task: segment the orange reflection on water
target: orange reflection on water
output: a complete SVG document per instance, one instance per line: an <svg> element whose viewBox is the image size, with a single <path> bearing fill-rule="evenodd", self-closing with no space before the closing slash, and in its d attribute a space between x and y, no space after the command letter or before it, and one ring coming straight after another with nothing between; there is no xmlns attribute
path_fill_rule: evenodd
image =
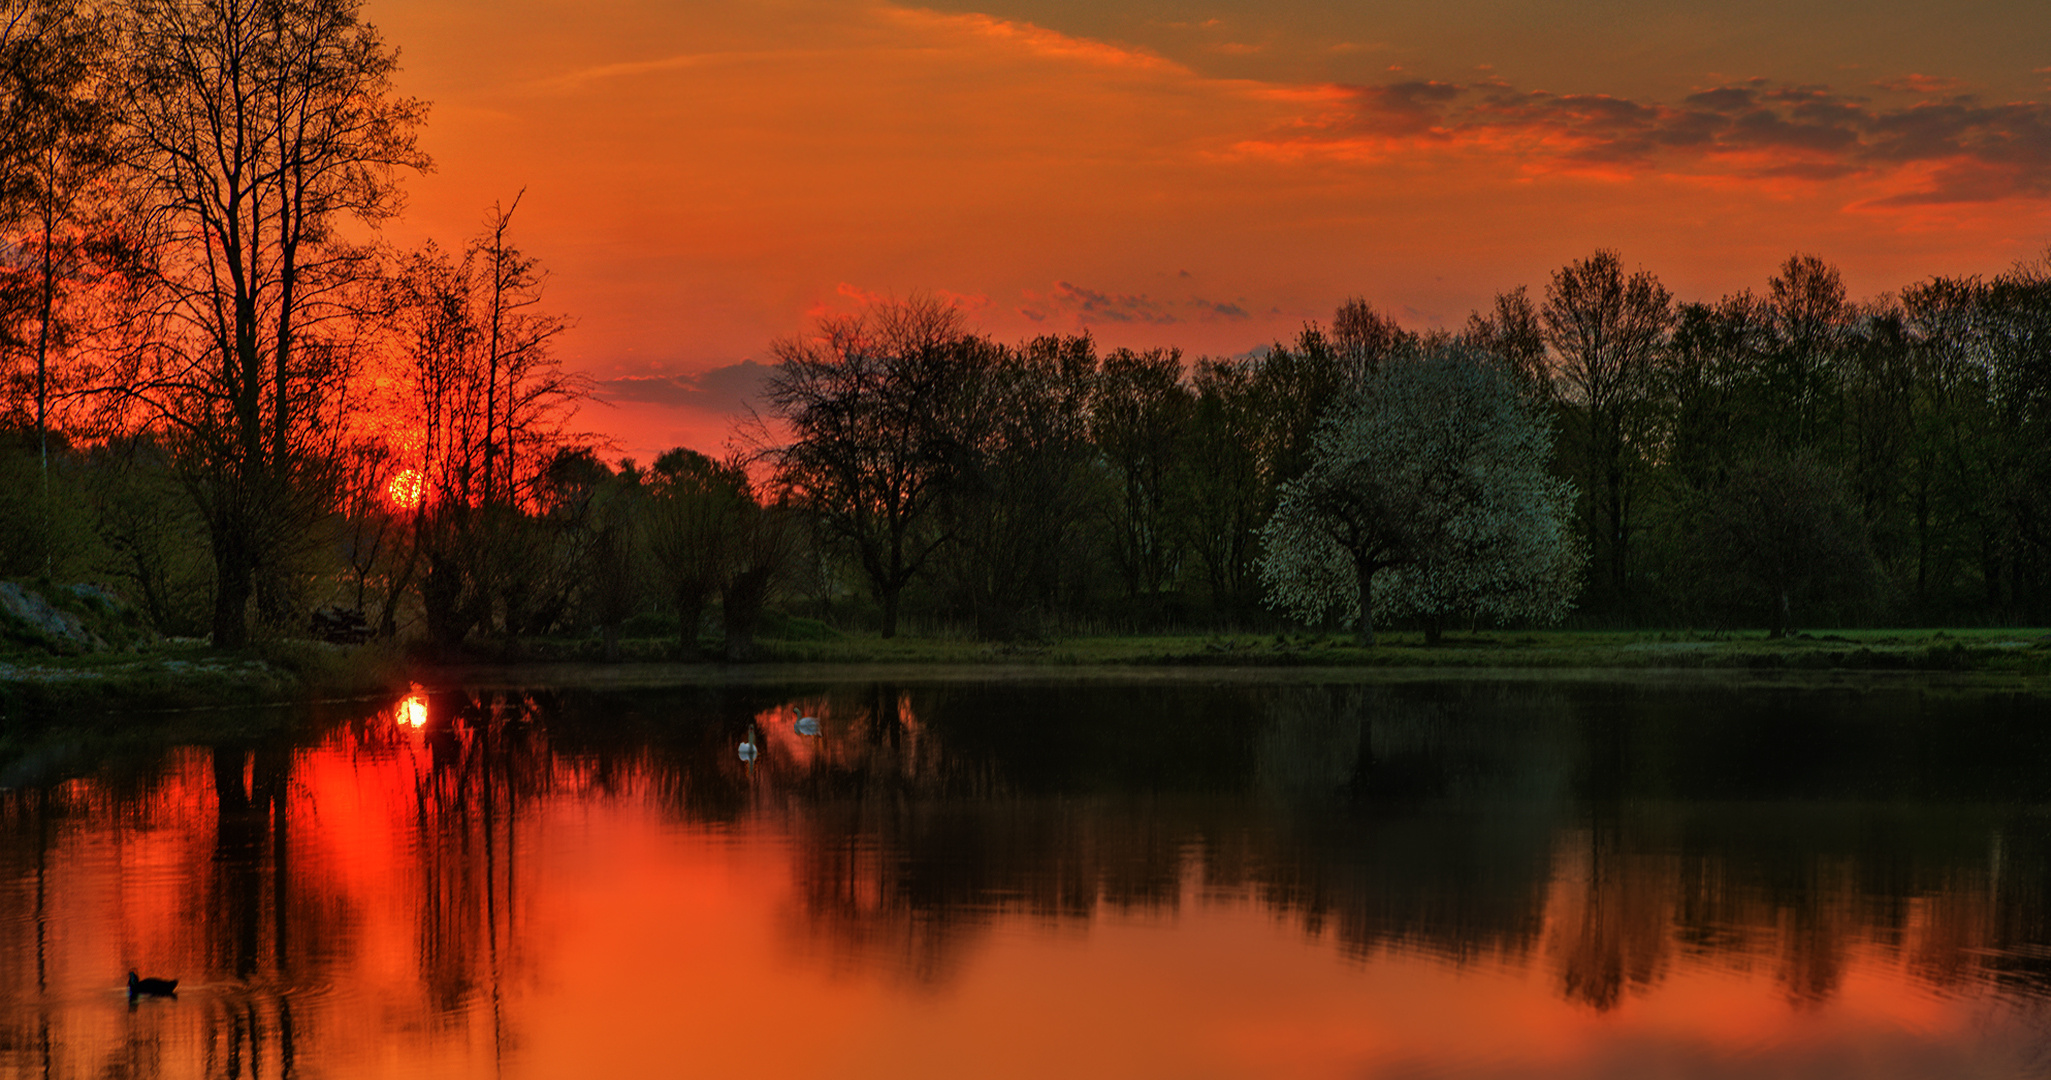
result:
<svg viewBox="0 0 2051 1080"><path fill-rule="evenodd" d="M325 1075L558 1076L731 1071L750 1075L925 1076L1739 1075L1762 1062L1852 1062L1862 1074L2001 1075L2023 1050L2015 1018L2038 1006L1996 993L1981 971L2034 881L2004 884L1992 857L1902 899L1822 861L1804 889L1773 895L1750 886L1730 859L1683 861L1617 826L1555 829L1531 890L1500 920L1454 890L1406 914L1399 874L1342 881L1347 864L1317 865L1240 806L1220 826L1172 807L1074 799L944 804L917 795L938 750L897 694L835 712L824 698L747 711L774 747L753 775L735 767L728 733L712 728L680 750L561 748L514 720L520 704L436 695L437 725L426 727L427 692L414 692L311 746L181 748L138 789L118 775L0 800L0 1076L38 1071L46 1032L58 1075L217 1075L223 1059ZM180 998L127 1011L118 978L130 966L187 980ZM1272 899L1293 875L1328 889L1314 911ZM831 799L816 794L860 770L869 792ZM798 738L796 716L821 716L827 738ZM1444 847L1414 853L1428 867L1458 859Z"/></svg>
<svg viewBox="0 0 2051 1080"><path fill-rule="evenodd" d="M407 695L399 701L394 710L395 720L401 726L416 729L423 727L428 720L428 708L426 694L416 683Z"/></svg>

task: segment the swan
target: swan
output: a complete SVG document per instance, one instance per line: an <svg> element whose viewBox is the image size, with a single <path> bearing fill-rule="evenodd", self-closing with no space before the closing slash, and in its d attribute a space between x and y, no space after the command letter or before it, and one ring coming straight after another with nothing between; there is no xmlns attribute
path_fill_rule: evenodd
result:
<svg viewBox="0 0 2051 1080"><path fill-rule="evenodd" d="M821 734L820 722L816 717L806 716L798 718L795 725L797 733L802 736L811 736L816 737Z"/></svg>
<svg viewBox="0 0 2051 1080"><path fill-rule="evenodd" d="M128 991L131 1001L139 996L157 997L164 996L175 996L178 979L139 978L136 971L130 970L128 974Z"/></svg>
<svg viewBox="0 0 2051 1080"><path fill-rule="evenodd" d="M745 763L752 763L757 757L759 752L756 743L757 734L755 726L751 723L747 738L740 744L738 751L740 759Z"/></svg>

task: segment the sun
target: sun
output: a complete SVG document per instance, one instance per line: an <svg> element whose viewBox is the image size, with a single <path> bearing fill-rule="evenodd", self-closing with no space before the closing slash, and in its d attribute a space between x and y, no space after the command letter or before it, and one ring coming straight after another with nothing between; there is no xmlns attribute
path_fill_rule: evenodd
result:
<svg viewBox="0 0 2051 1080"><path fill-rule="evenodd" d="M417 508L424 499L426 487L423 474L417 469L408 468L395 475L388 484L386 490L387 497L394 507L403 510L411 510Z"/></svg>

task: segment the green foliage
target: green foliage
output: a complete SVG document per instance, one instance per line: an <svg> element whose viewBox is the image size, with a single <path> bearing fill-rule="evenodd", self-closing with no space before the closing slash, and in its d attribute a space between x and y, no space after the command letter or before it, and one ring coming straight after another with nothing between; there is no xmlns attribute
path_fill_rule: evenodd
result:
<svg viewBox="0 0 2051 1080"><path fill-rule="evenodd" d="M1572 487L1543 471L1552 444L1549 429L1501 370L1477 352L1441 345L1383 360L1318 427L1307 472L1283 488L1280 504L1265 529L1262 571L1272 602L1315 624L1332 608L1359 622L1364 641L1372 642L1374 620L1420 615L1435 632L1456 615L1478 615L1502 621L1555 621L1565 612L1574 592L1583 553L1570 534Z"/></svg>
<svg viewBox="0 0 2051 1080"><path fill-rule="evenodd" d="M763 614L759 632L762 638L787 642L825 642L842 640L847 636L821 620L791 615L771 608Z"/></svg>

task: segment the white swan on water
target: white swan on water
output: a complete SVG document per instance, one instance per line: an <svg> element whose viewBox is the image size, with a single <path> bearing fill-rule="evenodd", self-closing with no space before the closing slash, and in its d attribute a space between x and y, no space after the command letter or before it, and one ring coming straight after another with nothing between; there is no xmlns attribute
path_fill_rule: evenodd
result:
<svg viewBox="0 0 2051 1080"><path fill-rule="evenodd" d="M820 722L816 717L807 716L798 718L795 724L796 731L799 735L817 737L821 734Z"/></svg>
<svg viewBox="0 0 2051 1080"><path fill-rule="evenodd" d="M739 746L738 751L740 759L745 763L752 763L757 757L759 752L756 742L757 734L755 726L751 723L747 737Z"/></svg>

